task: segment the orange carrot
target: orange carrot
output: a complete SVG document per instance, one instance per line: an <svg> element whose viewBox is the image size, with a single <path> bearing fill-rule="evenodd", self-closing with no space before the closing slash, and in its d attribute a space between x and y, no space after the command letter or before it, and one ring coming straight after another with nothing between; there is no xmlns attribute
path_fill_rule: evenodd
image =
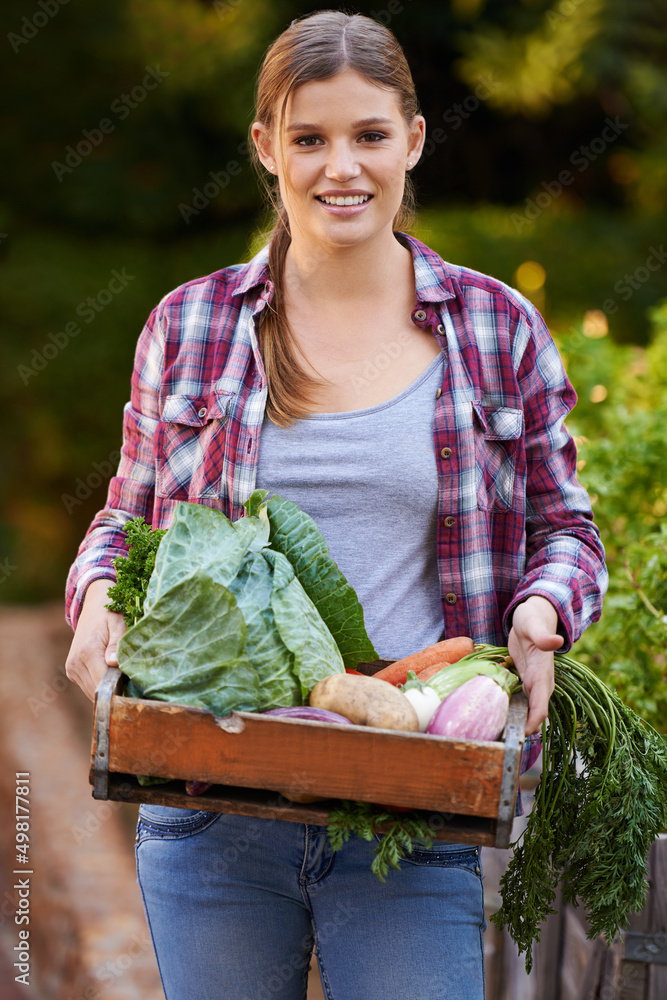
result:
<svg viewBox="0 0 667 1000"><path fill-rule="evenodd" d="M394 685L406 683L408 671L413 670L419 677L419 672L436 663L442 665L443 661L454 662L474 651L474 644L471 638L465 637L457 637L450 639L444 640L396 661L373 675L377 678L385 680Z"/></svg>
<svg viewBox="0 0 667 1000"><path fill-rule="evenodd" d="M442 669L451 665L449 660L441 660L422 669L417 675L418 679L423 683L427 683L430 678L432 677Z"/></svg>

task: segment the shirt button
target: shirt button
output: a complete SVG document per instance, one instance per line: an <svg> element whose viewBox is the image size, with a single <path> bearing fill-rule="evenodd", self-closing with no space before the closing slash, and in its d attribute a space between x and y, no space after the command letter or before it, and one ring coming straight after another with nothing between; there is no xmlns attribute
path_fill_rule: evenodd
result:
<svg viewBox="0 0 667 1000"><path fill-rule="evenodd" d="M202 418L206 416L207 411L206 407L201 407L198 412L198 417Z"/></svg>
<svg viewBox="0 0 667 1000"><path fill-rule="evenodd" d="M446 527L450 528L454 526L456 522L455 518L453 516L449 516L445 518L444 518L443 522Z"/></svg>
<svg viewBox="0 0 667 1000"><path fill-rule="evenodd" d="M442 393L442 388L440 387L438 387L435 394L436 398L437 399L439 399L441 397Z"/></svg>
<svg viewBox="0 0 667 1000"><path fill-rule="evenodd" d="M444 330L444 326L440 323L437 327L437 333L441 335L443 335L445 331Z"/></svg>
<svg viewBox="0 0 667 1000"><path fill-rule="evenodd" d="M448 447L445 447L441 449L440 454L443 459L448 459L451 457L452 453L452 449Z"/></svg>
<svg viewBox="0 0 667 1000"><path fill-rule="evenodd" d="M453 605L456 603L457 599L456 595L453 593L448 593L445 597L446 604Z"/></svg>
<svg viewBox="0 0 667 1000"><path fill-rule="evenodd" d="M417 309L414 314L414 319L418 322L423 322L426 318L426 312L421 309Z"/></svg>

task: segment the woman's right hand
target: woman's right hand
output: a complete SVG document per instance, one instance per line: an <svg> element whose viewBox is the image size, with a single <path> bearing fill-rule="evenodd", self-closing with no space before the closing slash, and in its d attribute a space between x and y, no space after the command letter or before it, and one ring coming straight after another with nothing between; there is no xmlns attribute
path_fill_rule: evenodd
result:
<svg viewBox="0 0 667 1000"><path fill-rule="evenodd" d="M110 611L105 607L109 601L107 593L114 581L108 579L97 579L88 586L70 650L66 663L66 673L68 678L78 684L90 700L94 700L96 690L108 666L117 666L117 643L127 629L122 615Z"/></svg>

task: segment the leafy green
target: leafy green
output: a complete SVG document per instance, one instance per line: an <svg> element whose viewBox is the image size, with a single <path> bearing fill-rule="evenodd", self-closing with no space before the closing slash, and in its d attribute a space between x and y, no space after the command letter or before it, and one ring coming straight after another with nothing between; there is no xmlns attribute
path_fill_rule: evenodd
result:
<svg viewBox="0 0 667 1000"><path fill-rule="evenodd" d="M280 582L274 578L267 550L259 552L248 552L238 572L229 585L242 611L248 634L246 652L260 679L260 712L272 707L300 704L307 695L302 693L298 677L294 670L294 655L289 643L285 642L275 614L276 589L280 586ZM337 650L329 650L329 664L336 662ZM301 595L305 604L306 596L302 591ZM329 646L333 642L328 635Z"/></svg>
<svg viewBox="0 0 667 1000"><path fill-rule="evenodd" d="M329 840L334 851L339 850L353 832L359 837L370 841L377 838L371 870L381 881L385 882L390 866L400 870L400 860L418 846L431 847L435 832L419 813L399 813L368 803L343 800L338 807L330 812L327 830ZM381 830L388 825L388 830Z"/></svg>
<svg viewBox="0 0 667 1000"><path fill-rule="evenodd" d="M298 678L293 673L294 655L289 645L284 642L276 623L272 604L274 587L273 570L266 556L269 537L269 526L266 512L244 518L232 523L220 512L201 505L183 503L175 509L171 526L159 549L154 574L149 585L145 611L150 616L153 603L198 567L206 576L230 590L238 603L247 631L246 654L259 675L260 689L259 709L302 703L302 694ZM328 645L331 665L341 660L328 636ZM310 605L305 593L301 591L302 605Z"/></svg>
<svg viewBox="0 0 667 1000"><path fill-rule="evenodd" d="M616 694L585 665L565 655L555 656L555 689L549 705L548 725L543 726L543 772L527 824L500 883L502 906L492 919L500 929L505 925L520 951L526 951L526 969L531 971L531 943L539 938L540 923L553 911L556 885L562 884L564 901L585 906L590 938L603 934L610 943L619 929L626 927L629 912L643 908L647 893L646 863L651 843L667 825L667 741L633 712ZM485 647L478 654L507 662L507 648Z"/></svg>
<svg viewBox="0 0 667 1000"><path fill-rule="evenodd" d="M269 521L265 505L257 505L254 512L232 524L222 513L201 505L182 503L175 508L172 524L159 545L144 607L145 614L124 636L119 645L119 664L145 696L206 706L217 714L226 714L235 708L257 710L303 703L315 683L332 673L345 670L338 647L284 554L269 549Z"/></svg>
<svg viewBox="0 0 667 1000"><path fill-rule="evenodd" d="M198 569L172 587L156 601L150 612L124 634L118 648L119 665L123 672L140 686L144 697L177 702L209 709L217 715L227 715L234 709L253 711L259 706L259 676L244 652L247 632L242 614L232 593Z"/></svg>
<svg viewBox="0 0 667 1000"><path fill-rule="evenodd" d="M155 571L148 586L145 612L149 612L153 603L173 585L186 577L197 567L224 586L228 586L237 574L247 553L256 551L269 543L269 525L265 514L263 518L253 516L232 522L221 512L199 504L181 503L174 510L171 525L159 549L155 564Z"/></svg>
<svg viewBox="0 0 667 1000"><path fill-rule="evenodd" d="M370 661L379 658L364 628L363 609L354 591L330 555L326 542L313 519L294 503L278 496L273 496L266 507L270 524L270 544L272 548L284 554L292 565L301 584L315 606L336 642L346 667L355 668L358 663ZM246 503L246 508L251 515L259 512L269 492L265 490L256 490Z"/></svg>
<svg viewBox="0 0 667 1000"><path fill-rule="evenodd" d="M112 562L116 572L116 582L107 592L112 601L106 605L108 609L124 616L126 624L131 627L142 616L148 585L155 564L156 554L165 530L153 531L150 525L146 524L143 517L136 517L126 522L125 529L128 545L128 556L117 556Z"/></svg>
<svg viewBox="0 0 667 1000"><path fill-rule="evenodd" d="M334 672L334 666L343 672L344 668L338 647L315 606L306 593L287 558L282 553L264 549L261 556L272 566L274 584L271 599L271 605L280 636L285 645L294 655L293 669L300 682L303 699L307 701L308 695L317 682Z"/></svg>

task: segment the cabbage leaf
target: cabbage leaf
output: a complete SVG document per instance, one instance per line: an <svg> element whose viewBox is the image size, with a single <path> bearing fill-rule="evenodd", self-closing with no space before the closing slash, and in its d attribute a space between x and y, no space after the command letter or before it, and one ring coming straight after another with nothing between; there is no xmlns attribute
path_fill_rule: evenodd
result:
<svg viewBox="0 0 667 1000"><path fill-rule="evenodd" d="M220 512L199 504L181 503L175 509L171 526L161 541L147 591L143 617L123 635L118 648L119 665L145 697L198 705L224 715L235 709L257 710L302 704L317 681L345 669L338 646L298 578L288 558L269 547L270 524L265 504L258 504L251 514L232 523Z"/></svg>
<svg viewBox="0 0 667 1000"><path fill-rule="evenodd" d="M217 715L229 714L233 709L256 711L259 704L259 675L245 653L247 631L242 614L232 593L197 569L193 573L176 584L157 600L149 613L125 632L118 646L119 667L141 690L144 698L172 701L209 709Z"/></svg>
<svg viewBox="0 0 667 1000"><path fill-rule="evenodd" d="M325 539L312 518L291 501L275 495L268 502L266 508L270 525L270 547L284 554L293 566L295 573L335 640L346 667L356 668L358 663L375 660L378 656L365 630L362 606L355 592L331 556ZM268 491L256 489L245 505L249 515L261 515Z"/></svg>

